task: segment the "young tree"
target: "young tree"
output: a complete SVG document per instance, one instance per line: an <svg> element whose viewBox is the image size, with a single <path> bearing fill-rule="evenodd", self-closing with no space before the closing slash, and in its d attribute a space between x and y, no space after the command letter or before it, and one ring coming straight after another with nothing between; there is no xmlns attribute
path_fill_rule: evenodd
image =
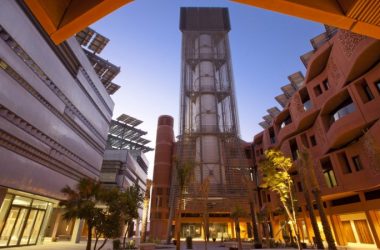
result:
<svg viewBox="0 0 380 250"><path fill-rule="evenodd" d="M65 207L65 211L63 217L67 220L78 218L86 221L88 229L88 234L86 250L91 250L92 235L92 231L95 225L95 218L101 209L96 207L97 202L99 198L100 186L100 182L98 182L88 178L80 179L73 190L70 186L67 186L60 191L68 198L60 202L59 205Z"/></svg>
<svg viewBox="0 0 380 250"><path fill-rule="evenodd" d="M204 232L204 238L205 246L205 250L207 250L208 246L209 234L209 223L208 204L209 184L209 178L206 178L202 183L199 188L201 200L202 214L202 224Z"/></svg>
<svg viewBox="0 0 380 250"><path fill-rule="evenodd" d="M320 218L328 246L328 249L332 250L336 250L337 249L327 217L324 206L323 205L320 188L315 174L314 167L312 163L311 159L306 153L305 157L306 157L305 161L306 167L303 169L307 170L305 172L305 176L307 176L307 180L309 180L311 188L311 191L315 199Z"/></svg>
<svg viewBox="0 0 380 250"><path fill-rule="evenodd" d="M120 197L120 203L122 214L123 219L127 229L125 231L123 239L123 247L125 247L126 241L127 236L131 229L131 225L133 225L133 220L139 218L138 209L142 208L142 206L144 199L144 195L137 183L136 183L132 186L128 187L125 191L121 192Z"/></svg>
<svg viewBox="0 0 380 250"><path fill-rule="evenodd" d="M115 188L110 189L102 188L99 193L99 200L100 204L98 206L102 209L98 209L94 219L95 223L95 237L94 250L99 250L103 248L109 238L117 238L121 236L123 223L122 218L122 205L120 202L120 193L119 189ZM100 237L104 237L104 242L100 245L98 249L96 248Z"/></svg>
<svg viewBox="0 0 380 250"><path fill-rule="evenodd" d="M231 214L232 219L233 218L235 225L235 230L236 236L238 243L238 249L241 250L242 250L242 245L240 231L240 227L239 223L240 221L239 219L246 216L245 212L240 206L236 205L233 210Z"/></svg>
<svg viewBox="0 0 380 250"><path fill-rule="evenodd" d="M262 248L262 245L258 230L258 222L255 207L255 202L254 191L257 187L257 183L249 177L247 178L243 177L243 182L247 188L248 197L249 201L252 224L252 225L254 240L254 247L257 248Z"/></svg>
<svg viewBox="0 0 380 250"><path fill-rule="evenodd" d="M311 198L309 194L310 187L309 182L310 182L307 177L306 172L308 171L307 168L311 167L309 156L309 153L305 150L300 150L302 151L297 151L298 157L299 160L297 165L298 167L298 172L300 176L302 185L303 187L303 191L307 207L313 230L315 237L315 243L318 249L322 249L324 248L322 240L318 226L316 216L315 216Z"/></svg>
<svg viewBox="0 0 380 250"><path fill-rule="evenodd" d="M185 187L189 184L192 177L194 166L194 162L190 161L186 161L182 163L181 163L177 160L175 160L175 164L177 175L177 182L179 190L178 199L178 207L176 217L175 229L176 235L176 250L180 250L180 233L181 217L182 203Z"/></svg>
<svg viewBox="0 0 380 250"><path fill-rule="evenodd" d="M297 241L298 249L302 249L299 236L299 231L296 218L295 200L293 196L293 181L288 171L293 167L291 159L286 157L279 151L273 149L265 151L265 160L259 164L264 176L263 181L262 187L266 187L275 192L279 195L282 204L290 220L291 227L295 233L295 236Z"/></svg>

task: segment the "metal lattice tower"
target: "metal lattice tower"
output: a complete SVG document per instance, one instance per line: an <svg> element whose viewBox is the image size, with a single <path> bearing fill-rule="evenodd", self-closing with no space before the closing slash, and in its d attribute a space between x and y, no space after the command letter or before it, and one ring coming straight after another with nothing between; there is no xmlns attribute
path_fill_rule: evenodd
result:
<svg viewBox="0 0 380 250"><path fill-rule="evenodd" d="M239 128L234 89L228 34L230 27L228 12L227 8L181 8L180 30L182 31L182 70L181 83L180 134L177 146L177 157L181 163L191 160L195 162L194 178L186 190L183 210L187 213L197 212L201 209L199 199L199 187L207 178L209 181L208 202L207 206L209 211L215 213L230 213L233 205L239 203L241 207L246 207L247 199L246 185L242 184L244 176L249 176L249 165L243 153L242 142L239 137ZM176 187L175 172L173 176L171 197L169 202L172 208L178 206L177 196L179 192ZM170 217L173 218L174 209L171 209Z"/></svg>

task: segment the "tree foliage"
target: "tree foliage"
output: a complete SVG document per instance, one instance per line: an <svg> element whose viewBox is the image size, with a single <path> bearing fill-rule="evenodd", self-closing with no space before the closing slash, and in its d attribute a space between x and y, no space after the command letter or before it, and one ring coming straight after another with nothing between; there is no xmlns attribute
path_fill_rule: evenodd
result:
<svg viewBox="0 0 380 250"><path fill-rule="evenodd" d="M265 152L265 160L260 163L260 167L263 173L263 183L261 186L277 193L290 220L290 224L296 235L297 243L299 249L301 249L301 246L299 238L299 232L296 219L296 206L294 197L293 192L293 181L289 173L289 171L293 166L292 160L289 158L284 156L281 151L271 149L266 151Z"/></svg>

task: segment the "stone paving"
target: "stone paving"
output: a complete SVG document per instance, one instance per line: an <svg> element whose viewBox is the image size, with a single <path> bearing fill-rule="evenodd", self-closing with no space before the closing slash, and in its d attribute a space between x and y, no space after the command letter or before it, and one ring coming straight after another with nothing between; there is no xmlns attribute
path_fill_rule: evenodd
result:
<svg viewBox="0 0 380 250"><path fill-rule="evenodd" d="M73 243L69 242L65 242L51 242L40 245L24 247L12 247L11 250L85 250L86 242L84 241L78 244ZM209 242L208 245L208 250L228 250L228 247L222 245L221 242ZM373 250L377 248L350 247L338 247L339 250L362 250L366 249L370 250L371 249ZM193 250L204 250L204 242L193 242ZM165 249L174 250L176 246L172 245L161 245L161 247L155 249ZM109 241L101 250L112 250L112 241ZM186 250L186 244L183 240L181 243L181 250ZM244 244L242 249L246 250L250 249L250 245ZM280 248L270 249L266 248L266 250L281 250Z"/></svg>

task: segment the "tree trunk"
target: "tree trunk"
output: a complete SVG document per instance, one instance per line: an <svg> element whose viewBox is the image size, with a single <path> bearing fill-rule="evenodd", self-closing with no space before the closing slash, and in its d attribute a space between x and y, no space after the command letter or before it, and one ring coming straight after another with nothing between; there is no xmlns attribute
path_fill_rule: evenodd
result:
<svg viewBox="0 0 380 250"><path fill-rule="evenodd" d="M239 220L237 217L235 220L235 230L238 243L238 249L241 250L242 250L242 244L240 234L240 229Z"/></svg>
<svg viewBox="0 0 380 250"><path fill-rule="evenodd" d="M129 229L129 222L126 223L126 228L123 239L123 243L122 244L123 248L126 248L126 240Z"/></svg>
<svg viewBox="0 0 380 250"><path fill-rule="evenodd" d="M100 246L98 250L101 250L104 246L106 243L108 239L106 238L103 242L101 246Z"/></svg>
<svg viewBox="0 0 380 250"><path fill-rule="evenodd" d="M292 217L292 213L289 210L285 202L282 202L285 210L287 214L291 221L291 227L294 232L295 232L296 238L298 249L302 249L302 247L300 243L299 237L296 231L296 226L295 226L297 222L296 223L296 218Z"/></svg>
<svg viewBox="0 0 380 250"><path fill-rule="evenodd" d="M91 250L92 236L92 230L93 226L91 225L92 224L87 222L88 228L88 236L87 241L86 250Z"/></svg>
<svg viewBox="0 0 380 250"><path fill-rule="evenodd" d="M95 237L96 237L94 245L94 248L92 249L96 250L97 244L100 237L100 233L99 236L95 231Z"/></svg>
<svg viewBox="0 0 380 250"><path fill-rule="evenodd" d="M176 241L176 250L180 250L180 243L181 245L180 238L180 233L181 217L181 213L182 195L182 190L180 191L179 200L179 205L177 214L176 219L175 227Z"/></svg>
<svg viewBox="0 0 380 250"><path fill-rule="evenodd" d="M311 222L313 230L315 236L315 240L314 245L315 243L318 249L322 249L324 248L323 243L318 226L315 214L314 215L314 210L310 196L310 195L308 191L305 186L306 185L303 185L305 190L304 191L304 195Z"/></svg>
<svg viewBox="0 0 380 250"><path fill-rule="evenodd" d="M252 225L254 240L255 245L261 245L261 239L259 237L257 222L257 218L256 216L254 203L252 200L250 203L250 209L251 215Z"/></svg>
<svg viewBox="0 0 380 250"><path fill-rule="evenodd" d="M302 249L302 248L301 244L299 235L300 236L297 222L296 213L293 196L293 191L292 186L290 181L288 181L289 195L291 204L292 212L292 216L290 217L293 223L292 225L294 230L298 247L298 249Z"/></svg>
<svg viewBox="0 0 380 250"><path fill-rule="evenodd" d="M328 249L331 250L337 250L330 226L328 221L327 218L323 204L321 197L320 190L316 188L312 190L312 192L316 201L316 203L319 213L320 217L327 243L328 243Z"/></svg>

